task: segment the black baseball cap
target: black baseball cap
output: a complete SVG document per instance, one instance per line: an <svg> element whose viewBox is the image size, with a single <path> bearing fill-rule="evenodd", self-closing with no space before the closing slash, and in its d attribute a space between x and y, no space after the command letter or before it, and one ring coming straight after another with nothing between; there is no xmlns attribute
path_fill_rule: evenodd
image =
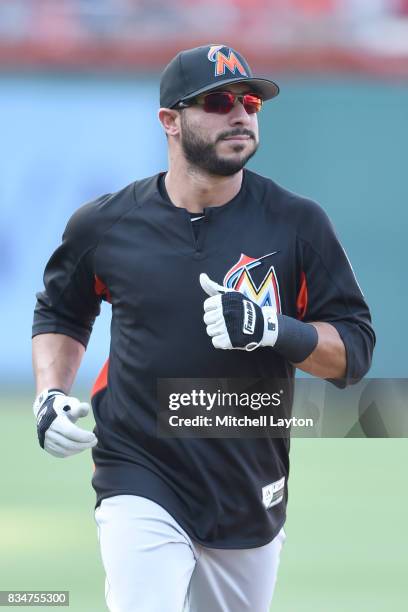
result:
<svg viewBox="0 0 408 612"><path fill-rule="evenodd" d="M279 86L268 78L253 75L250 67L245 58L235 50L225 45L206 45L182 51L175 56L166 67L161 75L160 88L160 107L172 108L179 102L231 83L248 83L266 101L278 95L279 91Z"/></svg>

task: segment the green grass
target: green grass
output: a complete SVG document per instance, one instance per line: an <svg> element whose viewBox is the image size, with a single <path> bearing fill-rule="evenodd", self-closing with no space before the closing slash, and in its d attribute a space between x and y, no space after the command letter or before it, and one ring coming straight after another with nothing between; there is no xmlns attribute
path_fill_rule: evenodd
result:
<svg viewBox="0 0 408 612"><path fill-rule="evenodd" d="M408 481L406 473L408 462L408 442L403 439L372 440L360 439L294 439L292 443L287 534L272 611L277 612L403 612L408 600ZM0 589L70 590L70 612L100 612L107 609L104 600L104 579L93 516L94 494L91 487L92 463L89 452L63 461L43 453L37 443L29 399L10 397L2 401L1 488L0 523ZM84 424L90 429L93 420L89 417Z"/></svg>
<svg viewBox="0 0 408 612"><path fill-rule="evenodd" d="M348 610L355 612L401 612L406 609L408 598L407 574L408 570L408 534L406 526L408 511L408 486L406 472L408 445L406 440L398 439L377 440L357 439L293 440L291 459L290 495L287 526L288 539L283 554L273 608L274 612L342 612Z"/></svg>

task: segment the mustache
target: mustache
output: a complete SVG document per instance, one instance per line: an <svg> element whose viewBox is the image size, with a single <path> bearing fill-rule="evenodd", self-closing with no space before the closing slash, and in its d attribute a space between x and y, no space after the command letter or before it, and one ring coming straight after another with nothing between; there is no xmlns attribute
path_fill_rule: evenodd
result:
<svg viewBox="0 0 408 612"><path fill-rule="evenodd" d="M251 130L245 129L236 128L235 130L230 131L221 133L217 138L217 142L226 138L237 136L242 136L240 135L248 136L252 139L255 140L255 134Z"/></svg>

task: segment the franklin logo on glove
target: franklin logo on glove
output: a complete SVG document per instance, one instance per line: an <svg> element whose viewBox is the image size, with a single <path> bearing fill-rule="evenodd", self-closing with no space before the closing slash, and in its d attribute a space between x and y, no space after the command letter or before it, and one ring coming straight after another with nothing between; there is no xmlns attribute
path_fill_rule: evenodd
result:
<svg viewBox="0 0 408 612"><path fill-rule="evenodd" d="M243 300L244 310L244 319L243 334L254 334L255 328L256 316L255 309L253 303L247 300Z"/></svg>

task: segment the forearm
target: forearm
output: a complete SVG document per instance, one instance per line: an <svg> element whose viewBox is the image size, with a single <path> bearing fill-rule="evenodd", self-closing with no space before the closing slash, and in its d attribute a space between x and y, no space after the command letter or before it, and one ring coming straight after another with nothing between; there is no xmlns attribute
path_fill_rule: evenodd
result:
<svg viewBox="0 0 408 612"><path fill-rule="evenodd" d="M85 349L81 343L71 337L61 334L39 334L33 338L32 345L32 349L33 367L36 385L36 390L37 394L46 388L58 388L67 393L69 393L82 359Z"/></svg>
<svg viewBox="0 0 408 612"><path fill-rule="evenodd" d="M316 329L318 333L318 342L316 347L313 351L303 362L294 364L298 368L317 377L334 379L343 378L346 374L346 352L344 344L336 328L328 323L322 322L317 322L312 324Z"/></svg>

